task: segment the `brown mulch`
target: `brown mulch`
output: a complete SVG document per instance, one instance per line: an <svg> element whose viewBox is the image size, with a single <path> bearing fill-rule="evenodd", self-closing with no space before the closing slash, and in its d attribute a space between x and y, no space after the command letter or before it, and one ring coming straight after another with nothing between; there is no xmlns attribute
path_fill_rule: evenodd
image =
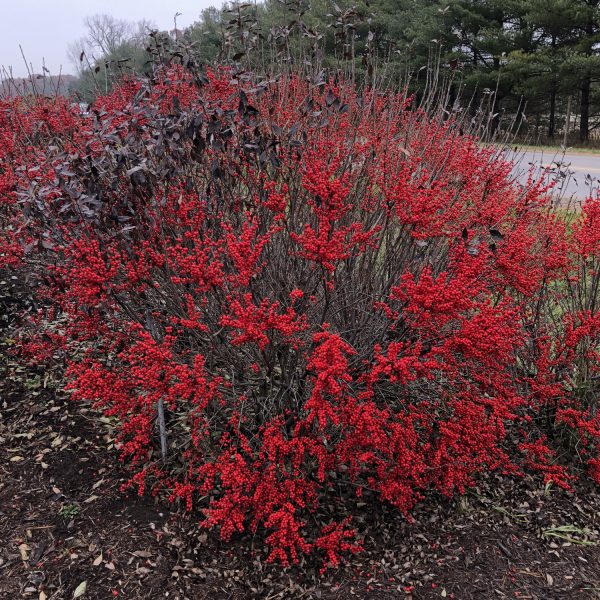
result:
<svg viewBox="0 0 600 600"><path fill-rule="evenodd" d="M476 490L451 502L441 498L416 510L413 524L379 503L362 507L353 520L364 535L365 552L350 558L346 564L321 576L318 564L305 564L286 570L265 564L260 540L244 537L227 544L199 529L198 518L160 499L125 496L119 489L126 477L118 462L108 425L98 428L98 417L87 407L71 405L52 385L52 377L42 371L36 373L6 358L5 348L0 347L0 504L0 599L148 599L345 598L418 600L435 598L474 599L502 598L541 599L600 598L600 492L584 481L572 495L543 485L537 480L514 481L491 477Z"/></svg>

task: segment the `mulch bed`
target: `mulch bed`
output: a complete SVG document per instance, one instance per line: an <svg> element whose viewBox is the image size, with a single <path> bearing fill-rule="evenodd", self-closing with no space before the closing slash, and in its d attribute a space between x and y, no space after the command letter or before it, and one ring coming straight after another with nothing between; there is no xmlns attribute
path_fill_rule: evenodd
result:
<svg viewBox="0 0 600 600"><path fill-rule="evenodd" d="M0 598L64 599L157 598L183 599L310 598L414 599L453 598L457 600L499 598L538 599L600 598L600 492L584 480L572 495L542 484L538 479L519 481L491 477L478 488L458 499L430 501L415 512L413 524L382 504L364 505L353 520L364 536L365 552L351 557L341 568L319 575L319 564L303 564L287 570L265 564L261 541L245 536L226 544L198 527L199 515L191 515L161 499L126 496L119 490L126 476L111 445L111 429L97 426L98 418L88 407L72 405L52 384L52 377L41 371L36 373L7 358L5 348L0 347L0 512Z"/></svg>

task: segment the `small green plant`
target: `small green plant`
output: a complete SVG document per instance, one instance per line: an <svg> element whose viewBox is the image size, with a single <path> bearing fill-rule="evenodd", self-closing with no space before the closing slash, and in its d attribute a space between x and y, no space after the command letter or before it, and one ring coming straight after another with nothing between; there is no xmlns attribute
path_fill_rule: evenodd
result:
<svg viewBox="0 0 600 600"><path fill-rule="evenodd" d="M590 530L572 525L563 525L543 530L543 536L551 538L557 538L569 543L577 545L596 545L597 542L587 539L592 533Z"/></svg>
<svg viewBox="0 0 600 600"><path fill-rule="evenodd" d="M80 515L81 511L80 507L76 504L66 504L61 507L59 511L59 515L66 520L74 519Z"/></svg>
<svg viewBox="0 0 600 600"><path fill-rule="evenodd" d="M38 390L41 386L42 388L42 380L40 375L36 373L36 375L27 379L24 383L25 386L27 390L31 391Z"/></svg>

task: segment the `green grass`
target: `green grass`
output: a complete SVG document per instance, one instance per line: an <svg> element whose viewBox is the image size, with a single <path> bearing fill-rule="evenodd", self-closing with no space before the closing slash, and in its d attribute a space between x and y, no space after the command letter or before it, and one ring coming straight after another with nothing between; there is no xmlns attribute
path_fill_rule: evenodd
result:
<svg viewBox="0 0 600 600"><path fill-rule="evenodd" d="M564 150L562 146L533 145L516 143L509 145L523 151L531 151L542 152L552 154L562 154ZM588 147L571 147L567 146L566 153L571 154L578 154L595 155L600 154L600 148Z"/></svg>
<svg viewBox="0 0 600 600"><path fill-rule="evenodd" d="M521 151L542 152L549 154L561 154L565 152L569 154L596 155L600 155L600 147L585 147L567 146L566 151L561 145L541 145L527 144L516 142L511 143L495 142L482 142L482 146L496 146L500 148L508 148L517 149Z"/></svg>

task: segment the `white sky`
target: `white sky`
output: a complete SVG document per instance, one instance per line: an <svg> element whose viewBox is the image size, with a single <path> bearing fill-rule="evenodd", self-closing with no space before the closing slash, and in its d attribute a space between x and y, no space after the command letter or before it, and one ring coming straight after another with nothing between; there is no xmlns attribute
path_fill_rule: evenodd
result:
<svg viewBox="0 0 600 600"><path fill-rule="evenodd" d="M96 14L108 14L114 17L131 21L148 20L161 30L173 30L173 17L176 12L182 13L177 19L178 28L183 28L198 20L201 11L208 6L221 6L222 0L16 0L0 0L0 66L13 67L13 76L20 77L27 74L19 48L19 43L23 48L28 62L33 64L34 72L41 72L42 60L52 74L58 74L61 67L63 73L74 73L74 67L67 57L67 46L85 34L84 18Z"/></svg>

